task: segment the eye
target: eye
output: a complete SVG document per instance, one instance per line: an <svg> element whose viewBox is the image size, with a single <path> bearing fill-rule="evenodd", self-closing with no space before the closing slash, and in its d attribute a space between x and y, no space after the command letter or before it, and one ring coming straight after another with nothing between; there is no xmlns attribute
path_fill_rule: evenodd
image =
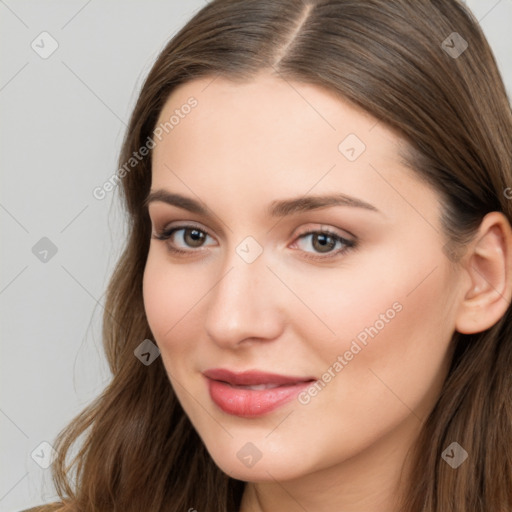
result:
<svg viewBox="0 0 512 512"><path fill-rule="evenodd" d="M192 225L183 225L165 229L153 235L153 238L159 240L168 242L167 244L168 248L171 252L184 254L185 253L198 252L193 250L203 247L205 241L210 235L204 230ZM191 250L185 250L182 248L176 246L176 240L181 240L186 248L193 249ZM176 234L182 232L179 236Z"/></svg>
<svg viewBox="0 0 512 512"><path fill-rule="evenodd" d="M347 239L340 235L328 229L323 229L321 230L311 231L301 234L298 238L299 241L303 241L309 239L308 243L303 244L303 250L310 254L306 258L321 260L324 259L332 258L353 248L356 246L356 241ZM311 247L313 250L313 254L306 249ZM296 241L294 245L298 245ZM322 256L324 254L327 256Z"/></svg>
<svg viewBox="0 0 512 512"><path fill-rule="evenodd" d="M333 258L357 246L356 241L348 239L328 229L322 229L320 230L310 230L298 236L298 237L292 246L301 245L297 243L309 239L308 243L303 244L302 249L307 255L303 257L308 259L323 260ZM172 253L185 255L195 253L205 245L205 241L212 236L205 230L193 225L182 225L168 228L156 233L152 235L152 238L162 241L166 241L168 249ZM180 239L182 243L181 247L177 243ZM313 253L307 249L313 249Z"/></svg>

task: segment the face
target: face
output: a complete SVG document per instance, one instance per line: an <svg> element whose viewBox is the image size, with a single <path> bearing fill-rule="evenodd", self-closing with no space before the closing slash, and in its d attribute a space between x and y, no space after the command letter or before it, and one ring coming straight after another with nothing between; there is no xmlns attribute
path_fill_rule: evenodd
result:
<svg viewBox="0 0 512 512"><path fill-rule="evenodd" d="M439 196L404 165L399 156L404 144L399 136L367 114L317 86L287 82L263 73L249 83L235 83L221 78L194 80L175 90L162 111L158 126L175 118L160 135L153 152L151 199L149 209L153 233L144 276L144 299L147 318L171 384L183 408L218 466L233 477L246 481L289 480L335 468L339 473L363 462L391 464L397 454L403 455L436 401L450 359L459 277L443 253Z"/></svg>

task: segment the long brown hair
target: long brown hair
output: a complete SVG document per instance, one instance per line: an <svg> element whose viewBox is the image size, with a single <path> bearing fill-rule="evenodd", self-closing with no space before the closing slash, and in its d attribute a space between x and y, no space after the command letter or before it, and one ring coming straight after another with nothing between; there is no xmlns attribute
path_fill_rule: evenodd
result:
<svg viewBox="0 0 512 512"><path fill-rule="evenodd" d="M151 138L162 107L175 87L196 78L221 76L246 81L265 70L288 80L318 85L355 104L403 135L408 144L407 161L416 174L435 186L443 200L443 224L447 240L446 253L455 263L466 240L474 233L485 213L501 210L512 221L512 205L503 192L512 184L512 112L496 62L478 23L462 3L453 0L215 0L202 9L164 48L146 79L131 118L120 157L120 167ZM151 152L119 179L130 226L127 243L108 287L103 328L104 346L113 377L105 391L62 431L54 444L59 454L52 468L56 489L69 510L84 512L169 512L193 509L211 512L232 512L238 510L244 483L226 476L213 462L174 395L160 357L148 367L134 357L134 350L145 338L153 339L143 310L142 280L150 239L150 221L144 203L151 184ZM501 320L485 332L472 335L454 334L454 358L438 401L424 425L413 456L413 468L403 507L404 512L480 512L512 510L512 315L510 308ZM442 459L442 451L456 440L469 454L468 460L455 470ZM76 444L80 448L70 462L67 455Z"/></svg>

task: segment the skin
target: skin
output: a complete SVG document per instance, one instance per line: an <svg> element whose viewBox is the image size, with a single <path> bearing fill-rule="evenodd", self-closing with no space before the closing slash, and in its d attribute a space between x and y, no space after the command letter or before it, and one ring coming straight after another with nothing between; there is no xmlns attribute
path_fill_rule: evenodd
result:
<svg viewBox="0 0 512 512"><path fill-rule="evenodd" d="M199 105L157 143L153 151L152 191L162 189L200 200L209 210L207 217L157 200L148 205L154 233L191 223L210 234L197 246L184 230L178 231L167 242L152 238L144 276L144 298L147 317L171 383L185 411L217 465L229 475L248 482L240 511L395 511L410 468L405 457L437 399L451 358L453 332L479 332L499 320L510 299L510 225L500 213L488 215L460 265L453 265L443 250L439 195L403 163L399 155L404 143L399 136L366 113L317 86L286 82L264 72L247 83L234 83L220 77L195 80L176 88L159 116L163 123L193 95ZM287 375L321 378L331 368L331 380L305 406L296 399L261 417L247 419L225 414L211 401L202 371L220 367L240 371L254 369ZM350 206L333 206L271 219L265 211L274 200L339 191L374 205L378 212ZM338 373L331 367L350 348L353 340L396 304L401 308ZM356 247L329 258L341 245L323 253L315 235L299 236L325 227L356 243ZM348 134L356 134L367 149L352 163L337 148ZM264 251L251 264L243 260L235 248L250 235ZM256 446L262 457L252 468L243 464L236 454L248 441ZM183 256L170 252L170 245L189 252Z"/></svg>

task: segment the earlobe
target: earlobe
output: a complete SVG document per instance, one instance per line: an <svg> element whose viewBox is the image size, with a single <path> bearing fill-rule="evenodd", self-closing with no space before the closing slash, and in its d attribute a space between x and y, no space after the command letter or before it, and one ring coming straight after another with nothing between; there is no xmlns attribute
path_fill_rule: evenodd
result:
<svg viewBox="0 0 512 512"><path fill-rule="evenodd" d="M512 230L507 218L501 212L491 212L485 216L474 239L464 259L464 268L470 278L468 287L459 308L456 320L456 331L465 334L471 334L484 331L497 323L507 310L510 304L512 293Z"/></svg>

